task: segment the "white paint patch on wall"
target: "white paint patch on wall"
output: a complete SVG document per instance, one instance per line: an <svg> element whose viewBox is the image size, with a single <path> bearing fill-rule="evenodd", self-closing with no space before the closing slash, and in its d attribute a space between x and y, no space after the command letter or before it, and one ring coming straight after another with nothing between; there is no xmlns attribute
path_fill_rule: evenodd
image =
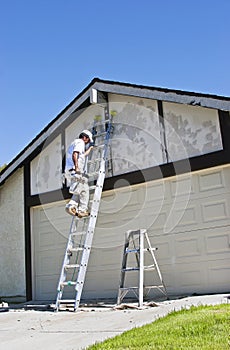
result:
<svg viewBox="0 0 230 350"><path fill-rule="evenodd" d="M66 150L67 150L69 146L73 141L76 137L77 139L82 130L87 129L92 130L95 118L96 117L100 116L100 117L104 118L104 109L106 106L102 104L103 105L93 105L87 108L82 110L82 113L78 116L77 116L79 112L76 113L76 118L66 129L66 135L65 133L66 139Z"/></svg>
<svg viewBox="0 0 230 350"><path fill-rule="evenodd" d="M0 237L1 246L0 263L1 268L0 271L0 296L21 296L25 297L26 293L25 288L25 255L24 232L24 198L23 193L24 189L23 174L23 170L19 169L8 179L0 189L0 224L1 222Z"/></svg>
<svg viewBox="0 0 230 350"><path fill-rule="evenodd" d="M163 107L165 118L166 140L169 157L171 161L197 156L205 154L223 149L221 135L217 110L193 106L183 105L163 102Z"/></svg>
<svg viewBox="0 0 230 350"><path fill-rule="evenodd" d="M109 94L109 105L110 111L116 111L117 113L113 120L114 126L114 132L112 140L112 153L113 171L114 175L151 167L163 163L162 143L157 105L157 101L153 100L137 98L128 96Z"/></svg>
<svg viewBox="0 0 230 350"><path fill-rule="evenodd" d="M62 186L62 163L61 140L60 134L56 139L47 146L47 148L45 144L41 153L37 157L32 160L31 165L31 195L48 192L54 190L60 189Z"/></svg>

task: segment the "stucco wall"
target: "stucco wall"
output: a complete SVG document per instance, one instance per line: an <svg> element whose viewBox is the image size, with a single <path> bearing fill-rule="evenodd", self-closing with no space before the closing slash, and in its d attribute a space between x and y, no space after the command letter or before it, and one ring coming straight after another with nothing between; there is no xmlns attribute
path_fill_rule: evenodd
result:
<svg viewBox="0 0 230 350"><path fill-rule="evenodd" d="M23 192L24 188L23 183L23 170L19 169L8 179L0 189L0 240L1 244L0 265L1 266L0 273L0 296L6 297L13 296L21 296L25 297L26 294L25 289L25 255L24 232L24 201Z"/></svg>
<svg viewBox="0 0 230 350"><path fill-rule="evenodd" d="M221 135L217 110L194 106L182 105L174 103L169 103L163 102L163 108L165 116L165 124L167 148L169 157L169 160L173 161L186 158L205 154L223 149Z"/></svg>
<svg viewBox="0 0 230 350"><path fill-rule="evenodd" d="M111 151L113 175L116 175L146 168L169 162L205 154L223 149L217 110L206 108L163 102L164 118L159 117L158 110L157 101L154 100L116 94L109 94L109 107L110 111L116 111L116 115L113 119L114 128L111 145ZM41 153L31 162L31 193L36 194L43 193L62 188L62 153L61 136L59 135L54 141L49 144L46 142ZM98 116L104 118L105 104L94 105L73 113L72 116L76 119L65 129L65 147L66 151L73 140L77 137L83 129L92 129L95 119L98 120ZM99 158L95 148L92 157Z"/></svg>
<svg viewBox="0 0 230 350"><path fill-rule="evenodd" d="M61 164L62 164L61 141L61 134L56 139L47 146L48 142L46 142L42 151L31 163L31 194L43 193L58 189L62 187L62 179L61 175L62 173L62 169Z"/></svg>

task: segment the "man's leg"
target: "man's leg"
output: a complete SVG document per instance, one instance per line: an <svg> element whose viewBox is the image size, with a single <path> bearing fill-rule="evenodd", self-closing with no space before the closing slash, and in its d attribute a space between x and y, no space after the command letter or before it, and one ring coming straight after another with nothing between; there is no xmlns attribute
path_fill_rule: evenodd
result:
<svg viewBox="0 0 230 350"><path fill-rule="evenodd" d="M78 211L78 198L79 196L75 194L74 193L70 201L66 205L65 209L67 213L73 216L76 216Z"/></svg>
<svg viewBox="0 0 230 350"><path fill-rule="evenodd" d="M89 216L88 208L89 196L89 187L87 183L83 183L85 184L80 184L81 191L80 192L79 199L78 216L80 217Z"/></svg>

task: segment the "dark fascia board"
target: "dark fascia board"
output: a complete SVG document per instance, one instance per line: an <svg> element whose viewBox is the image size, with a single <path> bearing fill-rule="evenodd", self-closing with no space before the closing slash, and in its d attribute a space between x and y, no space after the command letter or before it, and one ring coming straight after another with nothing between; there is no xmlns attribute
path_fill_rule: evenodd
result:
<svg viewBox="0 0 230 350"><path fill-rule="evenodd" d="M209 94L199 93L192 92L179 90L145 86L118 82L114 82L103 80L95 80L94 88L104 92L110 93L127 95L132 96L157 100L168 102L172 102L177 103L203 107L217 109L225 111L230 111L230 97L227 97Z"/></svg>
<svg viewBox="0 0 230 350"><path fill-rule="evenodd" d="M107 80L103 80L99 78L94 78L84 90L68 105L27 145L3 170L0 175L0 185L17 169L22 166L31 153L41 145L66 119L91 96L91 88L102 92L118 94L138 97L177 103L217 109L226 111L230 111L230 97L184 91L157 87L146 86L120 82Z"/></svg>

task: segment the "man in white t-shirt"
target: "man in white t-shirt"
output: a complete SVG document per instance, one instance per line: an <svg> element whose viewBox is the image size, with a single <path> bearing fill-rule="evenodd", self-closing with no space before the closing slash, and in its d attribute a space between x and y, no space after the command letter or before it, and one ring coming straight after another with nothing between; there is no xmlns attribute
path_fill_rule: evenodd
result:
<svg viewBox="0 0 230 350"><path fill-rule="evenodd" d="M86 175L86 158L94 146L90 146L86 151L86 145L92 143L93 143L92 133L88 130L83 130L80 134L78 138L73 141L70 146L67 153L66 160L65 174L67 181L67 186L70 181L69 192L73 194L71 199L66 206L66 212L73 216L84 217L89 216L88 207L89 196L89 192L88 179Z"/></svg>

